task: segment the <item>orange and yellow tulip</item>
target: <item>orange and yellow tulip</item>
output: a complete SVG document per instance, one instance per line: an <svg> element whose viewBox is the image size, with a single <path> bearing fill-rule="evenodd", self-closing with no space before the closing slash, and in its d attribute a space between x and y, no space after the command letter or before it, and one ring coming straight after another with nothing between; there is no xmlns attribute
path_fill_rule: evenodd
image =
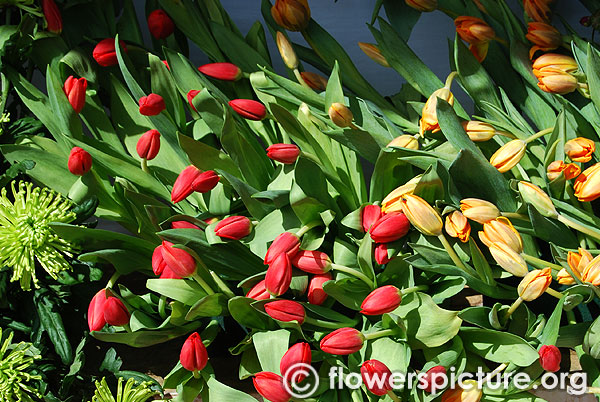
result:
<svg viewBox="0 0 600 402"><path fill-rule="evenodd" d="M582 172L577 178L573 186L575 195L579 201L583 201L585 202L592 201L600 197L600 164L597 163Z"/></svg>
<svg viewBox="0 0 600 402"><path fill-rule="evenodd" d="M592 156L595 151L595 142L589 139L582 137L577 137L566 142L564 148L565 152L570 159L575 162L583 162L581 163L589 162L592 158Z"/></svg>

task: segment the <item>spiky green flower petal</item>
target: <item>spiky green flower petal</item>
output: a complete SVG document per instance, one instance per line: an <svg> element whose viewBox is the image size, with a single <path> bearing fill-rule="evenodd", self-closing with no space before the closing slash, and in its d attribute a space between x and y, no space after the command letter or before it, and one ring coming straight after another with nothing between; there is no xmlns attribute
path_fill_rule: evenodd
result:
<svg viewBox="0 0 600 402"><path fill-rule="evenodd" d="M35 260L55 279L60 271L71 269L64 255L71 256L74 249L73 245L58 236L48 224L54 222L69 223L75 219L75 213L71 211L72 203L48 188L34 188L32 183L18 182L18 191L13 181L11 185L15 203L9 201L5 187L0 194L0 267L7 266L13 269L11 281L20 280L21 288L29 291L32 279L35 287L39 287L35 272Z"/></svg>
<svg viewBox="0 0 600 402"><path fill-rule="evenodd" d="M0 348L0 401L7 402L32 402L35 400L39 400L43 397L38 390L29 382L33 381L40 380L41 376L37 375L33 375L29 372L36 359L42 356L32 354L31 349L33 345L30 343L22 342L18 344L11 344L14 333L10 332ZM2 338L2 330L0 327L0 341Z"/></svg>
<svg viewBox="0 0 600 402"><path fill-rule="evenodd" d="M158 392L150 389L151 382L144 382L136 386L135 385L135 380L131 377L126 383L124 388L123 385L124 379L119 376L117 388L117 398L114 397L107 384L104 377L101 382L99 381L95 381L96 389L95 394L92 398L91 402L145 402L150 398L158 394Z"/></svg>

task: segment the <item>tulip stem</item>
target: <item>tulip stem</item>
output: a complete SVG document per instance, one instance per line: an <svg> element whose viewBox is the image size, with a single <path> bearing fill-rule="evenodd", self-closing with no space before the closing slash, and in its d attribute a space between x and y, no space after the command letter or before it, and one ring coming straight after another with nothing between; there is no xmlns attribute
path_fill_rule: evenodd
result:
<svg viewBox="0 0 600 402"><path fill-rule="evenodd" d="M455 265L466 273L470 274L471 276L471 273L460 259L448 241L443 233L441 233L438 237L438 238L442 244L452 260Z"/></svg>
<svg viewBox="0 0 600 402"><path fill-rule="evenodd" d="M559 271L564 268L563 267L559 265L555 264L549 262L532 256L524 253L520 254L524 259L526 261L539 268L544 268L549 267L555 270Z"/></svg>
<svg viewBox="0 0 600 402"><path fill-rule="evenodd" d="M315 227L320 225L322 222L317 220L315 221L309 222L309 223L305 225L301 228L299 230L296 234L298 237L301 237L310 230Z"/></svg>
<svg viewBox="0 0 600 402"><path fill-rule="evenodd" d="M299 83L304 87L311 90L312 92L312 89L305 81L302 77L300 72L297 67L293 71L294 74Z"/></svg>
<svg viewBox="0 0 600 402"><path fill-rule="evenodd" d="M524 300L520 297L518 297L513 303L510 307L506 314L505 319L507 320L522 303L523 301Z"/></svg>
<svg viewBox="0 0 600 402"><path fill-rule="evenodd" d="M428 290L429 286L427 285L417 285L419 286L408 287L410 288L401 289L401 292L402 296L408 295L409 294L420 291L424 291Z"/></svg>
<svg viewBox="0 0 600 402"><path fill-rule="evenodd" d="M199 379L200 378L200 374L198 370L195 370L191 373L193 373L193 377L196 379Z"/></svg>
<svg viewBox="0 0 600 402"><path fill-rule="evenodd" d="M106 288L112 288L115 284L121 275L119 272L115 272L110 278L105 287Z"/></svg>
<svg viewBox="0 0 600 402"><path fill-rule="evenodd" d="M142 158L141 161L141 168L144 172L149 173L150 173L148 167L147 163L147 159L146 158Z"/></svg>
<svg viewBox="0 0 600 402"><path fill-rule="evenodd" d="M341 328L349 326L348 325L348 323L338 323L317 319L306 316L304 320L304 323L319 327L333 329L337 329Z"/></svg>
<svg viewBox="0 0 600 402"><path fill-rule="evenodd" d="M212 289L197 272L192 273L192 278L202 287L205 292L209 295L215 294L215 293Z"/></svg>
<svg viewBox="0 0 600 402"><path fill-rule="evenodd" d="M165 295L161 295L158 304L158 310L159 316L163 319L167 318L166 317L166 297Z"/></svg>
<svg viewBox="0 0 600 402"><path fill-rule="evenodd" d="M552 296L558 299L561 299L564 295L561 293L551 288L547 288L545 292Z"/></svg>
<svg viewBox="0 0 600 402"><path fill-rule="evenodd" d="M401 402L401 400L392 390L388 390L387 393L388 396L395 402Z"/></svg>
<svg viewBox="0 0 600 402"><path fill-rule="evenodd" d="M386 330L382 330L367 334L363 334L365 340L373 340L384 337L389 336L396 335L397 331L394 329L384 329Z"/></svg>
<svg viewBox="0 0 600 402"><path fill-rule="evenodd" d="M127 333L131 333L132 331L130 327L130 325L131 324L127 323L122 326L125 330Z"/></svg>
<svg viewBox="0 0 600 402"><path fill-rule="evenodd" d="M361 272L355 269L333 263L331 265L331 269L342 272L354 276L359 279L360 279L367 284L370 288L374 288L375 287L374 282Z"/></svg>
<svg viewBox="0 0 600 402"><path fill-rule="evenodd" d="M588 228L583 225L564 216L559 214L557 218L560 222L574 229L595 239L600 241L600 234Z"/></svg>
<svg viewBox="0 0 600 402"><path fill-rule="evenodd" d="M524 214L507 212L501 212L501 215L507 218L512 219L517 219L529 221L529 216Z"/></svg>
<svg viewBox="0 0 600 402"><path fill-rule="evenodd" d="M568 324L571 325L577 324L576 316L572 310L567 310L566 313Z"/></svg>
<svg viewBox="0 0 600 402"><path fill-rule="evenodd" d="M553 132L554 131L554 127L550 127L552 128L549 128L542 130L531 136L526 139L525 140L526 143L529 143L543 136Z"/></svg>
<svg viewBox="0 0 600 402"><path fill-rule="evenodd" d="M453 81L458 74L457 71L452 71L448 76L445 82L445 88L450 89Z"/></svg>
<svg viewBox="0 0 600 402"><path fill-rule="evenodd" d="M234 293L220 277L214 271L210 270L209 271L209 272L211 276L219 288L227 297L231 298L236 297Z"/></svg>
<svg viewBox="0 0 600 402"><path fill-rule="evenodd" d="M483 383L484 384L492 379L506 368L509 365L506 363L502 363L504 364L499 365L496 369L491 372L482 380L481 384L483 387Z"/></svg>

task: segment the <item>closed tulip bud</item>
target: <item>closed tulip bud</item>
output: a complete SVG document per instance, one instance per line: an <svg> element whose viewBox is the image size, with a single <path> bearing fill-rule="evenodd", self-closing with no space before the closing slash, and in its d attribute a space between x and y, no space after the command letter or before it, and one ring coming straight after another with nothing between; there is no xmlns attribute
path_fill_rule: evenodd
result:
<svg viewBox="0 0 600 402"><path fill-rule="evenodd" d="M292 277L292 266L288 254L282 253L270 263L265 276L265 287L270 294L277 297L285 293L289 288Z"/></svg>
<svg viewBox="0 0 600 402"><path fill-rule="evenodd" d="M425 12L431 12L436 10L438 6L438 4L437 0L405 0L405 3L412 8L418 10L416 11Z"/></svg>
<svg viewBox="0 0 600 402"><path fill-rule="evenodd" d="M363 229L366 233L370 230L371 226L381 218L382 214L381 208L377 205L370 204L363 207L361 213L361 220Z"/></svg>
<svg viewBox="0 0 600 402"><path fill-rule="evenodd" d="M313 250L299 250L291 259L292 265L303 271L313 274L323 274L331 269L331 261L328 255L324 252Z"/></svg>
<svg viewBox="0 0 600 402"><path fill-rule="evenodd" d="M271 14L276 23L283 28L290 31L303 31L307 26L311 17L311 11L307 0L276 0L275 4L271 9Z"/></svg>
<svg viewBox="0 0 600 402"><path fill-rule="evenodd" d="M171 222L171 228L174 229L191 229L202 230L201 228L187 221L175 221Z"/></svg>
<svg viewBox="0 0 600 402"><path fill-rule="evenodd" d="M267 148L267 156L271 159L279 162L285 164L291 164L295 163L300 153L300 149L296 145L292 144L273 144Z"/></svg>
<svg viewBox="0 0 600 402"><path fill-rule="evenodd" d="M575 195L579 201L587 202L592 201L600 197L600 164L597 163L585 170L577 177L573 186Z"/></svg>
<svg viewBox="0 0 600 402"><path fill-rule="evenodd" d="M95 47L93 51L93 57L99 65L105 67L112 66L118 64L118 62L115 47L115 40L111 38L107 38L100 41ZM126 46L123 41L119 41L121 48L124 52L128 51Z"/></svg>
<svg viewBox="0 0 600 402"><path fill-rule="evenodd" d="M90 154L86 151L79 147L73 147L70 153L68 161L68 169L71 173L75 175L82 176L90 170L92 166L92 158Z"/></svg>
<svg viewBox="0 0 600 402"><path fill-rule="evenodd" d="M438 236L442 234L443 222L438 212L426 201L420 197L412 194L407 194L402 197L401 202L402 210L412 225L418 229L423 234L431 236Z"/></svg>
<svg viewBox="0 0 600 402"><path fill-rule="evenodd" d="M569 266L575 275L580 279L581 279L586 266L590 263L593 259L592 255L586 250L582 248L579 248L577 253L569 251L568 253L567 260Z"/></svg>
<svg viewBox="0 0 600 402"><path fill-rule="evenodd" d="M536 299L542 295L548 288L552 281L551 270L550 268L545 268L541 270L534 270L528 273L521 281L518 286L518 295L525 301L531 301Z"/></svg>
<svg viewBox="0 0 600 402"><path fill-rule="evenodd" d="M163 271L160 276L160 279L182 279L181 277L176 274L167 266L166 265Z"/></svg>
<svg viewBox="0 0 600 402"><path fill-rule="evenodd" d="M437 116L437 108L438 98L443 99L451 105L454 105L454 97L449 88L443 87L433 92L426 102L422 110L420 125L420 134L422 138L425 132L430 132L434 133L440 131L440 128Z"/></svg>
<svg viewBox="0 0 600 402"><path fill-rule="evenodd" d="M280 376L271 372L258 372L253 378L253 383L256 390L262 397L271 402L289 402L292 397L289 392L287 386L283 384L285 380Z"/></svg>
<svg viewBox="0 0 600 402"><path fill-rule="evenodd" d="M460 386L453 388L449 389L443 393L441 398L441 402L479 402L481 399L483 394L481 389L479 389L477 381L473 380L467 380L463 382L462 387Z"/></svg>
<svg viewBox="0 0 600 402"><path fill-rule="evenodd" d="M42 9L46 23L46 27L48 31L59 35L62 31L62 18L59 10L54 0L42 0Z"/></svg>
<svg viewBox="0 0 600 402"><path fill-rule="evenodd" d="M323 284L333 279L331 275L328 271L327 273L316 275L312 277L309 283L307 295L308 301L310 304L317 305L321 305L327 298L327 294L323 288Z"/></svg>
<svg viewBox="0 0 600 402"><path fill-rule="evenodd" d="M494 136L502 133L497 130L490 124L484 122L478 121L463 121L462 126L465 131L471 140L475 142L480 142L487 141L493 138Z"/></svg>
<svg viewBox="0 0 600 402"><path fill-rule="evenodd" d="M494 153L490 159L490 163L500 172L503 173L508 171L518 164L524 155L526 150L526 142L522 140L516 139L505 144Z"/></svg>
<svg viewBox="0 0 600 402"><path fill-rule="evenodd" d="M271 295L270 294L267 290L265 284L265 280L262 280L255 285L250 289L246 295L247 298L251 298L255 300L265 300L270 299Z"/></svg>
<svg viewBox="0 0 600 402"><path fill-rule="evenodd" d="M505 217L499 217L495 219L487 222L483 226L483 231L479 231L479 238L486 246L490 247L492 243L500 242L505 244L511 248L515 252L520 254L523 250L523 245L521 236L511 223L510 220Z"/></svg>
<svg viewBox="0 0 600 402"><path fill-rule="evenodd" d="M597 256L591 260L586 266L583 271L582 277L582 281L591 284L595 286L600 286L600 256Z"/></svg>
<svg viewBox="0 0 600 402"><path fill-rule="evenodd" d="M221 62L223 63L212 63L203 65L197 68L203 74L213 78L225 81L235 81L239 80L242 76L242 70L237 66L231 63Z"/></svg>
<svg viewBox="0 0 600 402"><path fill-rule="evenodd" d="M556 275L556 279L559 284L564 285L572 285L576 283L576 282L573 278L565 268L562 268Z"/></svg>
<svg viewBox="0 0 600 402"><path fill-rule="evenodd" d="M370 43L358 42L358 45L363 52L372 60L378 64L385 67L391 67L386 59L382 54L379 48L375 45Z"/></svg>
<svg viewBox="0 0 600 402"><path fill-rule="evenodd" d="M383 265L388 263L390 260L387 245L384 243L379 243L381 244L377 244L374 250L374 256L376 261L379 265Z"/></svg>
<svg viewBox="0 0 600 402"><path fill-rule="evenodd" d="M539 360L540 364L544 370L551 372L557 372L560 368L561 356L561 352L556 346L552 345L542 345L538 352L539 356Z"/></svg>
<svg viewBox="0 0 600 402"><path fill-rule="evenodd" d="M550 8L550 4L553 0L523 0L524 9L528 17L534 21L541 22L546 22L546 23L550 21L550 16L551 12Z"/></svg>
<svg viewBox="0 0 600 402"><path fill-rule="evenodd" d="M471 44L476 44L489 41L495 38L495 32L485 21L479 18L470 16L459 16L454 22L458 35L465 41Z"/></svg>
<svg viewBox="0 0 600 402"><path fill-rule="evenodd" d="M558 218L558 213L549 196L541 188L534 184L520 180L518 187L523 202L530 204L543 216L553 218Z"/></svg>
<svg viewBox="0 0 600 402"><path fill-rule="evenodd" d="M493 204L487 201L474 198L467 198L460 201L460 207L462 212L464 216L479 223L483 224L492 220L500 216L500 212L497 207Z"/></svg>
<svg viewBox="0 0 600 402"><path fill-rule="evenodd" d="M121 300L113 296L111 296L106 299L104 306L104 316L107 324L115 326L122 326L128 324L130 316L127 309Z"/></svg>
<svg viewBox="0 0 600 402"><path fill-rule="evenodd" d="M300 325L304 322L305 318L305 311L303 307L300 303L294 301L288 300L279 300L267 303L264 307L267 314L272 318L277 320L286 322L297 321Z"/></svg>
<svg viewBox="0 0 600 402"><path fill-rule="evenodd" d="M304 81L308 86L314 90L319 91L325 91L327 86L328 80L324 77L319 74L312 72L304 71L306 72L301 72L301 76Z"/></svg>
<svg viewBox="0 0 600 402"><path fill-rule="evenodd" d="M372 239L378 243L386 243L398 240L407 234L410 227L410 223L405 214L396 212L391 212L384 215L372 225L369 232Z"/></svg>
<svg viewBox="0 0 600 402"><path fill-rule="evenodd" d="M489 49L489 41L485 41L487 42L482 42L470 44L469 47L469 51L471 52L478 62L482 63L485 59L488 53Z"/></svg>
<svg viewBox="0 0 600 402"><path fill-rule="evenodd" d="M87 85L87 81L85 78L81 78L77 79L70 75L65 82L63 88L63 90L75 112L80 113L83 108L85 104L86 91Z"/></svg>
<svg viewBox="0 0 600 402"><path fill-rule="evenodd" d="M443 366L439 365L433 367L426 371L425 375L419 382L419 387L429 393L435 393L441 389L445 381L444 380L448 371Z"/></svg>
<svg viewBox="0 0 600 402"><path fill-rule="evenodd" d="M231 216L224 219L217 224L214 229L214 233L221 238L225 238L235 240L239 240L249 235L252 229L252 223L247 217L243 216Z"/></svg>
<svg viewBox="0 0 600 402"><path fill-rule="evenodd" d="M280 371L285 379L291 382L300 382L306 378L306 375L300 373L303 369L299 365L301 364L310 365L312 360L310 345L305 342L299 342L288 349L288 350L283 356L280 362Z"/></svg>
<svg viewBox="0 0 600 402"><path fill-rule="evenodd" d="M155 39L164 39L171 35L174 31L175 27L174 23L170 17L161 9L158 9L151 12L148 16L147 21L149 30L152 35Z"/></svg>
<svg viewBox="0 0 600 402"><path fill-rule="evenodd" d="M402 135L397 137L387 144L388 147L398 147L416 150L420 149L419 148L419 144L418 140L415 136L409 135Z"/></svg>
<svg viewBox="0 0 600 402"><path fill-rule="evenodd" d="M192 276L196 271L196 260L185 250L173 247L173 243L163 241L162 246L162 256L167 266L178 276L184 278Z"/></svg>
<svg viewBox="0 0 600 402"><path fill-rule="evenodd" d="M267 251L264 261L265 264L269 264L282 254L287 254L290 258L294 257L299 250L300 244L299 238L295 234L288 232L284 232L278 236L273 242Z"/></svg>
<svg viewBox="0 0 600 402"><path fill-rule="evenodd" d="M104 315L104 306L106 302L106 290L104 288L97 292L90 302L88 309L88 314L87 318L90 331L99 331L106 325L106 321Z"/></svg>
<svg viewBox="0 0 600 402"><path fill-rule="evenodd" d="M391 192L386 196L382 202L382 212L386 213L393 212L402 212L401 198L406 194L412 194L417 186L421 179L422 175L418 175L403 185L398 187Z"/></svg>
<svg viewBox="0 0 600 402"><path fill-rule="evenodd" d="M353 115L350 109L341 103L333 103L329 109L329 116L332 122L337 126L341 128L353 127Z"/></svg>
<svg viewBox="0 0 600 402"><path fill-rule="evenodd" d="M151 129L145 133L139 138L136 146L136 150L140 158L151 160L155 158L159 151L160 147L160 135L159 131L155 129Z"/></svg>
<svg viewBox="0 0 600 402"><path fill-rule="evenodd" d="M560 70L567 73L575 72L578 68L577 62L573 57L565 55L553 53L546 53L537 58L534 62L532 66L534 75L539 78L538 74L544 69L549 68Z"/></svg>
<svg viewBox="0 0 600 402"><path fill-rule="evenodd" d="M173 203L178 203L195 191L202 193L210 191L216 186L219 181L219 176L212 170L203 172L191 164L183 170L175 181L171 194L171 199Z"/></svg>
<svg viewBox="0 0 600 402"><path fill-rule="evenodd" d="M299 62L296 54L292 46L292 45L284 34L280 32L277 32L276 37L276 42L282 59L284 63L288 68L293 70L298 68Z"/></svg>
<svg viewBox="0 0 600 402"><path fill-rule="evenodd" d="M383 363L378 360L372 359L364 362L361 366L360 370L364 385L370 392L378 396L384 396L389 391L394 389L391 381L392 377L392 374L389 368Z"/></svg>
<svg viewBox="0 0 600 402"><path fill-rule="evenodd" d="M197 111L194 105L193 104L193 99L202 91L200 90L190 90L187 94L187 99L189 104L192 109L193 110L197 112Z"/></svg>
<svg viewBox="0 0 600 402"><path fill-rule="evenodd" d="M163 272L166 266L166 263L162 255L162 251L163 245L161 244L154 249L152 257L152 268L155 275L160 276Z"/></svg>
<svg viewBox="0 0 600 402"><path fill-rule="evenodd" d="M575 162L580 162L584 163L590 161L595 151L595 142L589 139L582 137L577 137L577 138L570 140L566 142L564 148L565 152L570 159Z"/></svg>
<svg viewBox="0 0 600 402"><path fill-rule="evenodd" d="M558 160L559 161L554 161L548 165L547 174L548 180L552 181L558 178L562 173L567 181L568 180L575 178L582 172L579 166L573 163L566 164L562 161Z"/></svg>
<svg viewBox="0 0 600 402"><path fill-rule="evenodd" d="M471 230L470 224L468 222L466 217L459 211L453 211L452 213L447 215L445 221L445 229L448 234L452 237L457 238L463 243L468 241Z"/></svg>
<svg viewBox="0 0 600 402"><path fill-rule="evenodd" d="M546 92L554 94L568 94L578 89L579 84L577 80L574 76L559 69L548 67L538 71L537 77L539 81L537 86L541 89Z"/></svg>
<svg viewBox="0 0 600 402"><path fill-rule="evenodd" d="M181 364L186 370L194 372L203 370L206 365L208 360L208 356L206 348L201 339L200 335L196 331L187 338L182 347L180 354L180 360Z"/></svg>
<svg viewBox="0 0 600 402"><path fill-rule="evenodd" d="M551 25L541 22L528 22L528 32L526 36L527 39L534 44L530 51L530 59L538 51L548 52L549 51L558 48L563 42L561 33Z"/></svg>
<svg viewBox="0 0 600 402"><path fill-rule="evenodd" d="M498 265L511 274L520 277L524 277L528 272L527 264L521 255L517 253L506 244L497 242L499 243L492 243L489 247L490 253Z"/></svg>
<svg viewBox="0 0 600 402"><path fill-rule="evenodd" d="M266 116L267 112L265 106L261 103L253 100L245 99L236 99L229 102L230 107L239 115L244 118L250 120L255 121L259 121L263 120Z"/></svg>
<svg viewBox="0 0 600 402"><path fill-rule="evenodd" d="M160 114L166 108L164 100L161 95L156 94L152 93L147 96L141 97L139 101L139 111L142 115L149 116L154 116Z"/></svg>
<svg viewBox="0 0 600 402"><path fill-rule="evenodd" d="M358 351L362 348L365 338L361 332L353 328L345 327L336 330L325 336L320 342L320 349L326 353L338 355L349 355Z"/></svg>
<svg viewBox="0 0 600 402"><path fill-rule="evenodd" d="M398 288L392 285L386 285L388 286L383 286L372 291L363 301L361 305L361 313L365 315L379 315L393 311L401 304L402 298L402 293Z"/></svg>

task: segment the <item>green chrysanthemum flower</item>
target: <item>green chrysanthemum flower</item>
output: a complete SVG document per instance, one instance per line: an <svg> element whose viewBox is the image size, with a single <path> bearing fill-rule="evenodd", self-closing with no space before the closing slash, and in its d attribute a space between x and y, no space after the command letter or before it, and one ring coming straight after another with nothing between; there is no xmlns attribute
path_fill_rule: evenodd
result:
<svg viewBox="0 0 600 402"><path fill-rule="evenodd" d="M127 381L124 387L123 386L124 379L119 376L117 388L117 398L114 397L107 384L104 377L101 382L99 381L95 381L96 389L95 394L92 398L91 402L145 402L150 398L158 394L158 392L150 389L151 382L144 382L136 386L135 385L135 381L132 377Z"/></svg>
<svg viewBox="0 0 600 402"><path fill-rule="evenodd" d="M11 185L14 198L14 203L7 198L7 192L5 188L0 192L0 267L7 266L13 269L11 281L19 280L23 290L30 290L31 279L38 288L38 281L35 274L35 260L56 280L58 273L71 268L64 255L71 256L74 248L72 244L58 237L49 225L52 222L68 223L74 220L76 216L71 210L71 202L48 188L34 188L32 183L18 182L18 191L13 181Z"/></svg>
<svg viewBox="0 0 600 402"><path fill-rule="evenodd" d="M35 400L39 400L43 397L38 390L29 382L40 380L42 376L29 374L29 372L36 359L42 357L31 352L32 344L23 342L11 346L12 339L14 334L11 332L3 343L0 352L0 400L6 402L32 402ZM0 339L2 339L2 330L0 327Z"/></svg>

